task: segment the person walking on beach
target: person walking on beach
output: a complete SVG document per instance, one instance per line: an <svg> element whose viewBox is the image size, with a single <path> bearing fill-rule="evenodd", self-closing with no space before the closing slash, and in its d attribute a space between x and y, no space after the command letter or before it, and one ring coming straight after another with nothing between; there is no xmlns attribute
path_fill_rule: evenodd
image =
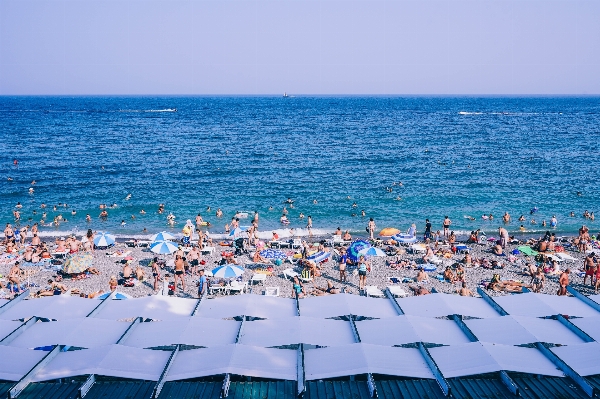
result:
<svg viewBox="0 0 600 399"><path fill-rule="evenodd" d="M312 237L312 216L310 215L308 215L307 221L307 225L306 227L309 233L309 237Z"/></svg>
<svg viewBox="0 0 600 399"><path fill-rule="evenodd" d="M432 226L432 225L429 220L430 219L426 219L425 229L424 233L424 237L425 241L431 240L432 236L431 230Z"/></svg>
<svg viewBox="0 0 600 399"><path fill-rule="evenodd" d="M443 231L444 237L448 238L448 237L450 233L450 229L451 221L448 216L445 216L445 218L443 222Z"/></svg>
<svg viewBox="0 0 600 399"><path fill-rule="evenodd" d="M498 230L498 231L500 238L500 244L502 248L505 248L509 241L509 235L507 230L503 227L499 227Z"/></svg>
<svg viewBox="0 0 600 399"><path fill-rule="evenodd" d="M347 282L346 272L347 256L346 252L344 248L341 249L342 253L339 262L340 282Z"/></svg>
<svg viewBox="0 0 600 399"><path fill-rule="evenodd" d="M370 235L370 239L373 240L374 240L374 234L376 227L376 225L373 218L370 218L368 225L368 228L367 228Z"/></svg>
<svg viewBox="0 0 600 399"><path fill-rule="evenodd" d="M180 255L176 255L175 266L175 274L174 278L175 282L175 288L177 287L177 283L178 279L180 279L182 286L182 290L185 291L185 280L184 276L185 272L184 267L184 262L181 256Z"/></svg>
<svg viewBox="0 0 600 399"><path fill-rule="evenodd" d="M204 274L205 270L201 269L199 272L198 289L198 297L201 298L206 294L208 286L207 278Z"/></svg>
<svg viewBox="0 0 600 399"><path fill-rule="evenodd" d="M359 277L359 290L364 290L366 282L367 271L371 268L370 267L364 257L364 256L361 255L359 259L358 271Z"/></svg>
<svg viewBox="0 0 600 399"><path fill-rule="evenodd" d="M154 258L154 259L151 264L153 278L154 280L153 287L154 291L158 291L158 285L161 277L160 274L160 270L158 260L158 258Z"/></svg>
<svg viewBox="0 0 600 399"><path fill-rule="evenodd" d="M560 275L559 282L559 289L557 293L557 295L562 296L566 296L567 294L567 287L569 283L569 277L570 269L568 268Z"/></svg>

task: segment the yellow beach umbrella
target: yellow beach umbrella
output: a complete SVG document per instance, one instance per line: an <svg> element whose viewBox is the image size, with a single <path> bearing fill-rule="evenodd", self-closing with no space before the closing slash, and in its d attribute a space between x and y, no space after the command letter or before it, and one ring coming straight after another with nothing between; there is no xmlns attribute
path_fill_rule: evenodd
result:
<svg viewBox="0 0 600 399"><path fill-rule="evenodd" d="M393 228L387 227L389 228L384 228L379 234L379 236L386 237L390 237L399 233L400 233L400 230Z"/></svg>

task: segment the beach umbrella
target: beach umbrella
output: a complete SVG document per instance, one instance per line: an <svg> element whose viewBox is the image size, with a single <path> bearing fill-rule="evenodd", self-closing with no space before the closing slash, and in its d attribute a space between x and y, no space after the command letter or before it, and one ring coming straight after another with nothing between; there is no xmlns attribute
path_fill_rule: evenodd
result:
<svg viewBox="0 0 600 399"><path fill-rule="evenodd" d="M154 241L150 246L150 248L153 253L160 254L171 254L176 251L177 251L178 247L175 243L168 241Z"/></svg>
<svg viewBox="0 0 600 399"><path fill-rule="evenodd" d="M151 241L156 241L154 242L163 241L170 241L176 239L176 237L170 233L164 231L154 235L151 237Z"/></svg>
<svg viewBox="0 0 600 399"><path fill-rule="evenodd" d="M371 244L366 241L362 240L356 240L348 247L347 252L348 257L351 261L356 262L358 261L359 257L359 252L364 249L367 248L371 247Z"/></svg>
<svg viewBox="0 0 600 399"><path fill-rule="evenodd" d="M284 252L280 250L268 249L267 249L260 251L259 255L264 258L271 259L283 259L287 258L287 254Z"/></svg>
<svg viewBox="0 0 600 399"><path fill-rule="evenodd" d="M122 300L132 298L129 295L117 292L114 296L113 299ZM102 300L107 298L110 294L110 292L107 292L95 298L101 300Z"/></svg>
<svg viewBox="0 0 600 399"><path fill-rule="evenodd" d="M330 252L320 251L319 251L307 257L308 260L311 260L315 262L315 263L319 263L329 258L331 254Z"/></svg>
<svg viewBox="0 0 600 399"><path fill-rule="evenodd" d="M90 253L82 252L73 254L66 259L63 266L63 272L70 274L76 274L83 273L87 269L92 266L93 262L93 257Z"/></svg>
<svg viewBox="0 0 600 399"><path fill-rule="evenodd" d="M216 268L212 270L213 277L222 278L234 278L242 275L245 270L241 267L234 265L224 265Z"/></svg>
<svg viewBox="0 0 600 399"><path fill-rule="evenodd" d="M115 236L107 232L99 232L94 238L94 245L97 247L107 247L113 245L115 242Z"/></svg>
<svg viewBox="0 0 600 399"><path fill-rule="evenodd" d="M368 247L370 248L365 248L360 251L359 250L359 255L362 255L366 257L379 256L388 256L385 252L378 248L372 247Z"/></svg>
<svg viewBox="0 0 600 399"><path fill-rule="evenodd" d="M379 234L379 236L386 237L390 237L392 236L400 233L400 230L393 228L388 227L381 230L381 231Z"/></svg>

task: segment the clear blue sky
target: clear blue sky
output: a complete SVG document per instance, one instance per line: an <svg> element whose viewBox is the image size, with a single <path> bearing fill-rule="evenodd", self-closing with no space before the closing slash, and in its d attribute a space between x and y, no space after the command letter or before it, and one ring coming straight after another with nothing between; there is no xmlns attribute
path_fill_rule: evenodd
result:
<svg viewBox="0 0 600 399"><path fill-rule="evenodd" d="M166 0L0 0L0 94L281 94L285 91L298 94L600 94L600 0L343 0L243 0L194 1Z"/></svg>

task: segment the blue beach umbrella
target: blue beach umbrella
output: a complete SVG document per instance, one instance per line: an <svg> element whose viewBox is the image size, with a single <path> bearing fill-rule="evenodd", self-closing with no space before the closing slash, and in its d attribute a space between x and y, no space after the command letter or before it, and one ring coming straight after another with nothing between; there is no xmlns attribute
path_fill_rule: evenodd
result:
<svg viewBox="0 0 600 399"><path fill-rule="evenodd" d="M244 269L238 266L234 265L223 265L212 270L213 277L222 278L234 278L240 276L244 273Z"/></svg>
<svg viewBox="0 0 600 399"><path fill-rule="evenodd" d="M150 248L153 253L160 254L171 254L177 250L178 246L172 242L168 241L154 241L150 246Z"/></svg>
<svg viewBox="0 0 600 399"><path fill-rule="evenodd" d="M349 259L354 262L358 261L360 255L359 252L364 249L367 248L371 247L371 244L366 241L362 240L356 240L351 244L347 250L347 254Z"/></svg>
<svg viewBox="0 0 600 399"><path fill-rule="evenodd" d="M113 299L119 300L130 299L131 297L129 295L117 292L114 296ZM107 292L95 298L101 300L102 300L107 298L110 294L110 292Z"/></svg>
<svg viewBox="0 0 600 399"><path fill-rule="evenodd" d="M385 252L378 248L373 247L369 247L359 251L359 255L362 255L366 257L379 256L388 256Z"/></svg>
<svg viewBox="0 0 600 399"><path fill-rule="evenodd" d="M98 247L107 247L113 245L115 242L115 236L107 232L99 232L94 238L94 245Z"/></svg>
<svg viewBox="0 0 600 399"><path fill-rule="evenodd" d="M152 236L151 239L151 240L156 242L161 241L170 241L175 239L176 237L173 235L165 231L161 232Z"/></svg>
<svg viewBox="0 0 600 399"><path fill-rule="evenodd" d="M248 227L239 227L232 230L229 235L231 237L237 237L243 232L248 230Z"/></svg>
<svg viewBox="0 0 600 399"><path fill-rule="evenodd" d="M311 260L317 263L321 262L329 258L331 254L328 252L320 251L306 258L309 260Z"/></svg>
<svg viewBox="0 0 600 399"><path fill-rule="evenodd" d="M287 254L286 253L280 250L268 249L266 249L259 252L260 256L267 259L283 259L287 258Z"/></svg>

